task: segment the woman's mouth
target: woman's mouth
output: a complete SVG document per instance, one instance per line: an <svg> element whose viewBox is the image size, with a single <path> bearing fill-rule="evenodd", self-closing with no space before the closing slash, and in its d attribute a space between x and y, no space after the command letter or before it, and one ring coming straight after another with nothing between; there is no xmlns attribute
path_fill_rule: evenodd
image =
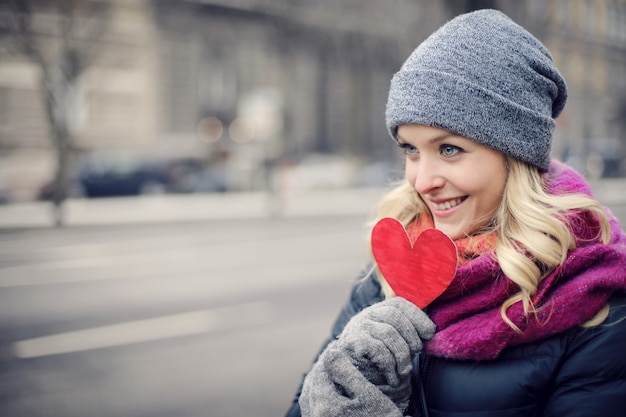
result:
<svg viewBox="0 0 626 417"><path fill-rule="evenodd" d="M446 202L438 203L432 202L432 206L435 210L439 211L443 211L448 210L456 206L462 202L468 197L466 196L464 197L460 197L455 199L444 201Z"/></svg>

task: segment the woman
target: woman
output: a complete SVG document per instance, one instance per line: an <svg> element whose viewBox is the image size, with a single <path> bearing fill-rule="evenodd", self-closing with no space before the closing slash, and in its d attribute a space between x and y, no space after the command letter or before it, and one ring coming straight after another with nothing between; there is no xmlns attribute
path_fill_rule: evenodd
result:
<svg viewBox="0 0 626 417"><path fill-rule="evenodd" d="M483 10L456 17L433 34L416 49L392 80L386 113L387 128L406 156L406 180L382 199L380 217L398 219L414 242L424 230L436 228L453 240L457 255L453 280L443 293L423 309L394 292L394 268L382 274L383 260L375 255L376 264L355 286L326 343L302 385L287 416L576 416L621 415L626 408L626 263L626 237L616 219L592 197L590 187L579 173L549 157L555 121L566 103L566 85L545 46L499 11ZM430 275L414 279L429 281Z"/></svg>

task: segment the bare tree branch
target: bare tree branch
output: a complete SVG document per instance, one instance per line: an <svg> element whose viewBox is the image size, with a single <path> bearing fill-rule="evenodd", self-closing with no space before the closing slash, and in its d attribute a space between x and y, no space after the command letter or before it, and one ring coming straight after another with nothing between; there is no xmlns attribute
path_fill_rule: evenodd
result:
<svg viewBox="0 0 626 417"><path fill-rule="evenodd" d="M73 136L70 123L71 113L77 111L76 92L82 76L89 66L93 64L101 48L102 40L108 29L110 2L99 0L0 0L0 37L10 41L10 48L31 60L40 70L40 87L42 99L49 123L52 142L56 151L57 169L55 174L52 200L55 213L56 225L63 225L62 206L67 194L67 179L73 146Z"/></svg>

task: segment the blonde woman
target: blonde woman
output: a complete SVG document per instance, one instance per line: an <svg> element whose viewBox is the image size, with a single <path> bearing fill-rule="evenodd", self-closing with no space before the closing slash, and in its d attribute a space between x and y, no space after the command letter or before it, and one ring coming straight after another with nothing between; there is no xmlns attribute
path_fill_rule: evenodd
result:
<svg viewBox="0 0 626 417"><path fill-rule="evenodd" d="M453 241L456 256L452 281L443 293L423 308L394 293L395 271L376 263L353 287L350 299L338 317L332 333L301 385L287 416L523 416L620 416L626 409L626 275L626 236L615 218L592 197L590 187L579 173L550 157L554 120L565 106L567 87L545 46L501 12L484 10L461 15L444 25L417 48L392 79L386 111L387 129L405 155L405 181L389 192L380 203L380 218L397 218L413 242L428 229L438 229Z"/></svg>

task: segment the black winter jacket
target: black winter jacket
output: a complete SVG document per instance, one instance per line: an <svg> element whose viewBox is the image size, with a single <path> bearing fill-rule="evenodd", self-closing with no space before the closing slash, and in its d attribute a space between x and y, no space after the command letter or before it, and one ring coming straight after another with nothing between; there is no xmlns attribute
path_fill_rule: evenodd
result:
<svg viewBox="0 0 626 417"><path fill-rule="evenodd" d="M505 349L498 359L487 361L466 361L445 359L424 355L414 361L413 394L407 415L438 417L510 417L514 416L535 417L574 417L621 416L626 414L626 293L612 297L610 314L603 324L590 328L577 328L538 342ZM349 301L340 313L332 329L332 336L322 345L322 350L339 335L350 318L364 308L383 299L377 278L372 274L354 285ZM298 401L302 384L286 417L301 417Z"/></svg>

